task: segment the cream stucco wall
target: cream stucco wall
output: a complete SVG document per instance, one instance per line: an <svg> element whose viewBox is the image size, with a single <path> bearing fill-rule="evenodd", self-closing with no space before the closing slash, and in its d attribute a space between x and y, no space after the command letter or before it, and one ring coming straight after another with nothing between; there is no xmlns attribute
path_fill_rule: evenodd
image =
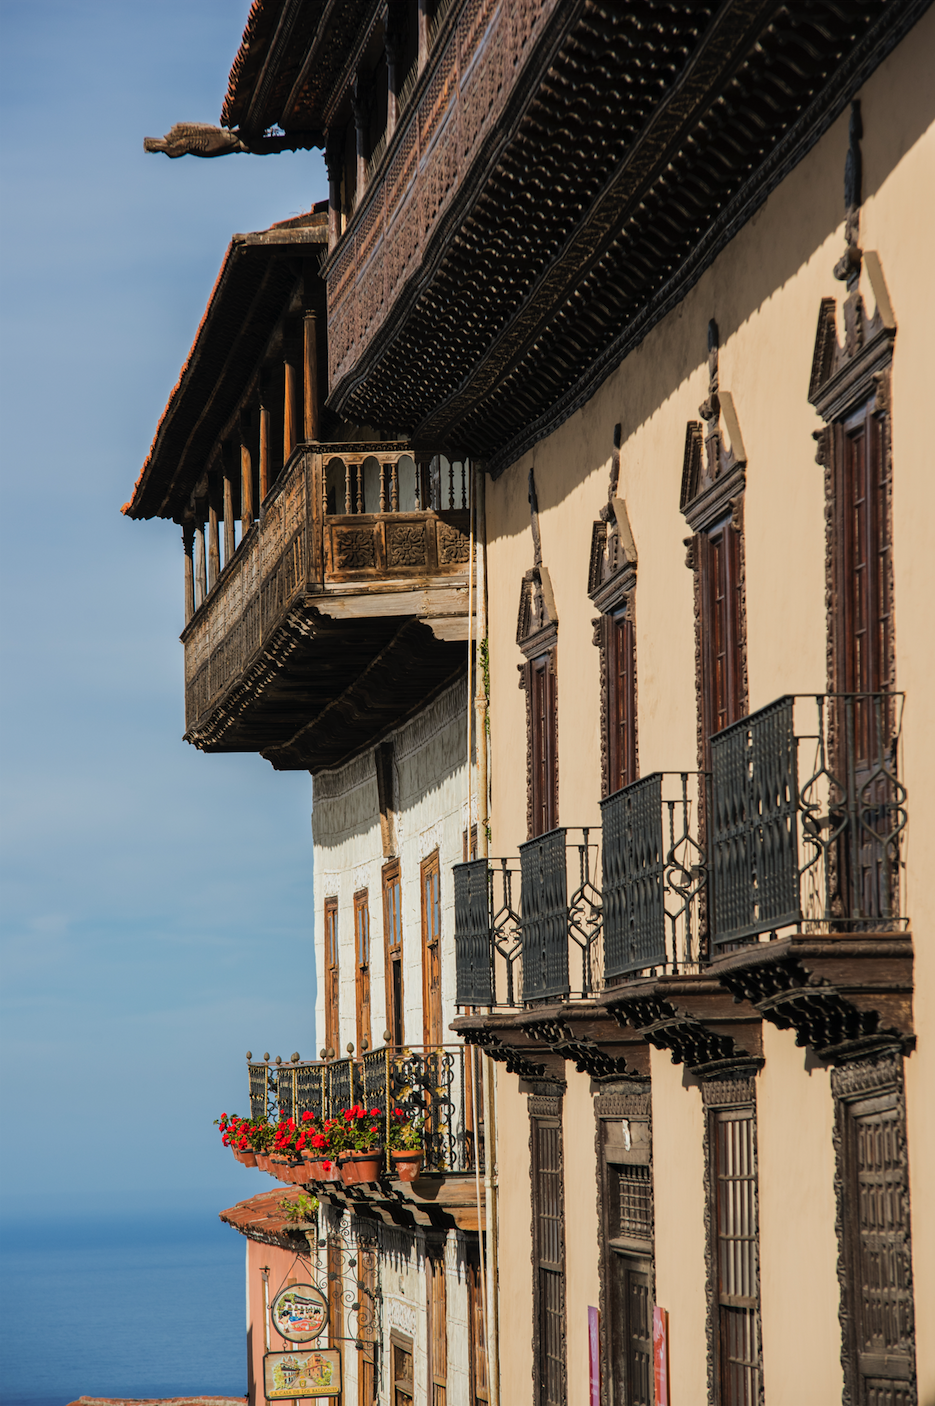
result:
<svg viewBox="0 0 935 1406"><path fill-rule="evenodd" d="M535 472L544 563L550 572L558 613L559 821L567 825L595 824L600 793L599 679L586 586L592 524L606 498L614 424L622 424L620 482L637 548L636 631L640 771L693 769L696 763L692 577L684 565L686 525L678 506L686 426L707 394L706 327L713 316L720 329L720 384L734 399L748 458L744 506L749 707L758 708L784 693L823 692L826 679L824 491L812 436L820 421L806 400L820 299L843 296L831 271L843 248L843 173L849 133L846 113L775 192L677 307L614 372L580 412L488 486L492 787L492 854L512 854L526 837L525 702L517 686L515 624L521 576L534 562L526 481ZM935 1124L935 906L930 879L935 830L933 721L935 557L928 540L935 517L930 409L935 383L935 301L929 245L935 222L935 12L930 12L862 89L864 186L860 241L880 255L898 325L893 366L894 535L897 685L906 692L902 772L908 788L907 899L915 946L915 1050L906 1063L920 1402L935 1397L935 1252ZM764 1026L765 1066L757 1081L765 1399L776 1406L839 1401L841 1384L829 1075L785 1034ZM673 1406L704 1401L705 1333L702 1114L699 1090L665 1055L652 1051L657 1300L669 1309ZM500 1074L501 1190L501 1304L505 1403L531 1401L529 1221L528 1120L516 1079ZM596 1302L597 1249L591 1097L588 1081L568 1064L565 1112L569 1403L587 1400L586 1305Z"/></svg>

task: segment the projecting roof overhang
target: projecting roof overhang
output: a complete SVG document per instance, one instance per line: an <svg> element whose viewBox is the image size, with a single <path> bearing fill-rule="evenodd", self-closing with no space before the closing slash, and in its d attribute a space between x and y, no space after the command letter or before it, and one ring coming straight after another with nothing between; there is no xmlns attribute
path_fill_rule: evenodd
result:
<svg viewBox="0 0 935 1406"><path fill-rule="evenodd" d="M164 411L151 448L129 502L122 509L128 517L139 519L161 516L181 522L189 510L190 495L206 469L213 447L238 409L258 369L275 328L296 297L318 296L323 310L323 293L318 278L318 262L327 241L327 214L315 211L263 231L235 235L229 246L191 350Z"/></svg>
<svg viewBox="0 0 935 1406"><path fill-rule="evenodd" d="M677 303L838 116L876 67L928 8L928 0L798 0L729 0L722 4L603 4L564 0L556 8L491 134L459 177L449 205L377 331L331 385L329 406L340 415L360 423L392 423L415 442L457 443L496 473L568 418ZM376 300L363 269L354 297ZM357 229L353 222L331 259L332 269ZM357 223L367 218L373 196L362 202ZM391 144L384 159L387 170L397 149Z"/></svg>

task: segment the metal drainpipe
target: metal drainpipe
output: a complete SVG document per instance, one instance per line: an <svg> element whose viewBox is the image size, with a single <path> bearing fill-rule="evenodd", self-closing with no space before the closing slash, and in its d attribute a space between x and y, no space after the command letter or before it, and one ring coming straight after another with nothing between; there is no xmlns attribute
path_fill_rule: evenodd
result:
<svg viewBox="0 0 935 1406"><path fill-rule="evenodd" d="M269 1268L261 1268L260 1272L263 1283L264 1319L264 1330L265 1352L271 1351L270 1332L269 1301Z"/></svg>
<svg viewBox="0 0 935 1406"><path fill-rule="evenodd" d="M486 1238L487 1341L489 1388L489 1406L499 1406L498 1295L498 1196L497 1192L495 1083L492 1061L485 1052L482 1057L485 1139L485 1163L484 1182ZM476 673L477 833L478 857L487 857L489 850L487 829L488 815L487 697L480 659L481 645L486 643L488 631L485 492L486 484L484 465L479 463L474 465L473 479L476 538L476 596L478 664Z"/></svg>

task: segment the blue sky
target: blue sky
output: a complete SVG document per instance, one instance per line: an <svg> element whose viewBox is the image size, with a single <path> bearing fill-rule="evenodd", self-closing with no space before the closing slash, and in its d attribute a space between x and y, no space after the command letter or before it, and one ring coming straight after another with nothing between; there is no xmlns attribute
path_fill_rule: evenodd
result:
<svg viewBox="0 0 935 1406"><path fill-rule="evenodd" d="M0 0L0 172L2 508L0 519L2 842L2 1183L5 1213L34 1215L53 1198L59 1213L76 1215L132 1205L221 1207L263 1188L220 1147L212 1121L221 1111L246 1110L244 1051L314 1054L314 980L309 776L276 773L257 756L205 756L182 742L182 545L172 523L132 523L120 516L189 347L231 234L296 214L327 193L321 153L174 161L143 153L142 142L180 120L217 121L248 0Z"/></svg>

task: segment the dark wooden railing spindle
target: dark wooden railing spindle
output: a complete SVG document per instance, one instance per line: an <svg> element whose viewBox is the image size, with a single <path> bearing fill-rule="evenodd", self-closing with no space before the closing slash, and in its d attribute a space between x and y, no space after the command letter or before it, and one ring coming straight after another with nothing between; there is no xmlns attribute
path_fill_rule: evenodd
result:
<svg viewBox="0 0 935 1406"><path fill-rule="evenodd" d="M398 513L399 509L398 461L393 461L390 465L391 501L391 512Z"/></svg>
<svg viewBox="0 0 935 1406"><path fill-rule="evenodd" d="M224 531L224 567L228 565L234 555L235 547L234 513L233 508L233 486L229 468L225 465L223 480L223 509Z"/></svg>
<svg viewBox="0 0 935 1406"><path fill-rule="evenodd" d="M182 529L184 560L184 580L185 624L189 622L194 614L195 586L193 554L195 531L194 523L185 522Z"/></svg>
<svg viewBox="0 0 935 1406"><path fill-rule="evenodd" d="M269 441L270 419L269 410L261 404L259 411L259 488L261 505L265 500L270 488L269 467Z"/></svg>
<svg viewBox="0 0 935 1406"><path fill-rule="evenodd" d="M196 611L205 600L207 593L206 558L204 523L199 521L196 525L195 531L194 586L194 602Z"/></svg>
<svg viewBox="0 0 935 1406"><path fill-rule="evenodd" d="M317 326L317 314L313 311L307 311L304 316L303 326L304 338L304 436L305 442L317 442L320 438L320 405L318 371Z"/></svg>
<svg viewBox="0 0 935 1406"><path fill-rule="evenodd" d="M252 526L255 515L253 497L253 469L251 452L246 443L241 443L241 505L242 511L241 520L242 536L246 534Z"/></svg>
<svg viewBox="0 0 935 1406"><path fill-rule="evenodd" d="M215 498L213 493L209 500L209 533L208 548L207 581L208 591L212 589L216 582L220 572L220 553L219 520Z"/></svg>

